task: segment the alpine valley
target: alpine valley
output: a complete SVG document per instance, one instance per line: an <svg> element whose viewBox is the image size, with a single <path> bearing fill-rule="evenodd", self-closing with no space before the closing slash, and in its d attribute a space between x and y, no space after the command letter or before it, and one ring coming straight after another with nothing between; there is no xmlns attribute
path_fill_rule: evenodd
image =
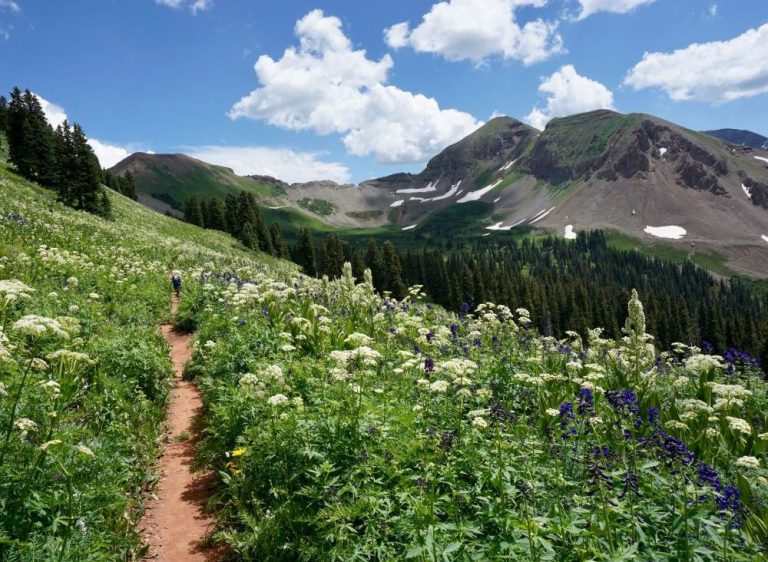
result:
<svg viewBox="0 0 768 562"><path fill-rule="evenodd" d="M185 203L192 195L202 200L246 192L254 194L267 220L279 220L289 239L300 225L345 236L385 235L411 246L447 235L468 239L520 232L547 232L573 239L578 232L600 229L613 233L616 240L647 250L671 248L705 264L719 264L713 269L756 277L768 277L768 147L763 143L745 141L763 138L747 131L698 133L653 116L600 110L552 120L542 132L510 117L496 117L465 138L434 156L420 174L398 173L348 186L321 180L290 185L278 179L264 176L240 177L230 170L182 155L134 154L110 169L117 176L129 170L134 176L141 203L182 218Z"/></svg>

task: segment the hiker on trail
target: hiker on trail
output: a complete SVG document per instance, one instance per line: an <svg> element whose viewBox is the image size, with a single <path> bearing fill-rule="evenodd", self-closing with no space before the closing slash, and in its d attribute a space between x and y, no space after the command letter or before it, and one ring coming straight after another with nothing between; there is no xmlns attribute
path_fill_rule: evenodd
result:
<svg viewBox="0 0 768 562"><path fill-rule="evenodd" d="M181 273L178 271L174 271L171 278L172 285L176 296L179 298L181 289L182 282Z"/></svg>

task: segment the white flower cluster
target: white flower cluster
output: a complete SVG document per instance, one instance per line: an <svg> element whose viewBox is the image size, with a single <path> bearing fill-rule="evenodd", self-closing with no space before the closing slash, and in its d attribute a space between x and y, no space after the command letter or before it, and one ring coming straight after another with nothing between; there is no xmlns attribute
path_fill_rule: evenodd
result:
<svg viewBox="0 0 768 562"><path fill-rule="evenodd" d="M63 328L61 324L58 320L53 319L36 315L25 315L15 322L11 328L15 331L26 335L35 336L54 335L63 339L69 339L69 334Z"/></svg>
<svg viewBox="0 0 768 562"><path fill-rule="evenodd" d="M686 370L696 375L700 374L711 369L722 369L724 366L722 358L718 356L699 354L695 354L688 358L684 362Z"/></svg>
<svg viewBox="0 0 768 562"><path fill-rule="evenodd" d="M31 294L35 290L22 282L15 279L9 280L0 280L0 295L2 295L5 300L6 304L14 302L20 299L31 299Z"/></svg>

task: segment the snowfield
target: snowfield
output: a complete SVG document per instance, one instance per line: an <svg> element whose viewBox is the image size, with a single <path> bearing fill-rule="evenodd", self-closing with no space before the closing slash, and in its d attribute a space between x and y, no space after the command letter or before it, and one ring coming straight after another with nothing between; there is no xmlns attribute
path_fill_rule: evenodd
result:
<svg viewBox="0 0 768 562"><path fill-rule="evenodd" d="M663 157L667 151L668 149L665 147L660 147L659 150L661 156Z"/></svg>
<svg viewBox="0 0 768 562"><path fill-rule="evenodd" d="M567 239L575 239L577 238L577 234L574 230L573 225L566 225L565 230L564 237Z"/></svg>
<svg viewBox="0 0 768 562"><path fill-rule="evenodd" d="M747 187L743 184L741 184L741 186L747 198L751 199L752 197L748 187Z"/></svg>
<svg viewBox="0 0 768 562"><path fill-rule="evenodd" d="M500 184L502 180L501 179L496 182L481 189L469 192L457 201L457 203L464 203L478 200L484 195L493 189Z"/></svg>
<svg viewBox="0 0 768 562"><path fill-rule="evenodd" d="M659 226L661 227L646 226L643 231L655 237L674 239L680 239L687 234L687 230L679 226L670 225L672 226Z"/></svg>
<svg viewBox="0 0 768 562"><path fill-rule="evenodd" d="M530 224L533 224L541 220L551 213L551 211L555 209L554 205L553 207L545 211L543 211L533 218L530 222Z"/></svg>
<svg viewBox="0 0 768 562"><path fill-rule="evenodd" d="M414 224L402 228L401 230L404 231L412 230L418 226L418 224Z"/></svg>
<svg viewBox="0 0 768 562"><path fill-rule="evenodd" d="M523 219L519 221L508 226L504 226L503 222L499 222L494 225L486 227L487 230L498 231L508 231L526 221L528 219Z"/></svg>
<svg viewBox="0 0 768 562"><path fill-rule="evenodd" d="M500 171L505 171L512 167L516 161L517 160L513 160L507 163L498 170Z"/></svg>
<svg viewBox="0 0 768 562"><path fill-rule="evenodd" d="M437 186L436 188L438 182L430 182L426 187L422 188L413 188L401 189L396 191L397 194L406 194L421 193L425 193L437 191Z"/></svg>
<svg viewBox="0 0 768 562"><path fill-rule="evenodd" d="M761 238L766 242L768 242L768 235L761 235Z"/></svg>
<svg viewBox="0 0 768 562"><path fill-rule="evenodd" d="M754 156L754 158L762 161L766 163L768 163L768 158L759 156Z"/></svg>
<svg viewBox="0 0 768 562"><path fill-rule="evenodd" d="M406 200L399 200L394 202L389 206L392 207L394 207L393 208L401 206L405 201Z"/></svg>
<svg viewBox="0 0 768 562"><path fill-rule="evenodd" d="M460 185L463 180L458 180L460 181L452 186L449 191L442 195L431 198L424 199L422 202L431 201L438 201L446 199L451 197L456 194Z"/></svg>

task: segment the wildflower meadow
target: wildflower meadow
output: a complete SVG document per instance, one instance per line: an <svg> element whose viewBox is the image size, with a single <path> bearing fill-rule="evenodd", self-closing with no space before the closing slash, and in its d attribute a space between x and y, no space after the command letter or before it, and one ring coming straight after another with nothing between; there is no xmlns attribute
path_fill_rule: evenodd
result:
<svg viewBox="0 0 768 562"><path fill-rule="evenodd" d="M483 304L456 316L424 302L417 286L401 302L375 293L369 276L355 281L348 264L341 278L334 281L195 271L200 281L181 307L198 325L196 353L186 372L204 388L206 437L198 452L198 463L218 473L219 535L242 560L755 560L765 556L768 426L765 376L754 359L734 349L719 357L682 343L660 353L646 331L642 304L633 292L621 340L604 339L598 327L583 338L572 331L563 342L539 335L527 309Z"/></svg>
<svg viewBox="0 0 768 562"><path fill-rule="evenodd" d="M768 400L765 373L749 354L732 348L717 356L704 344L659 349L646 331L642 302L632 293L621 339L607 339L598 327L560 340L542 336L528 310L484 303L453 314L429 303L416 285L400 301L374 290L370 272L356 280L348 263L339 280L315 279L299 274L292 264L245 251L234 239L146 211L119 194L111 193L113 222L56 204L50 194L0 168L0 508L0 560L138 560L145 554L137 524L157 476L153 468L170 386L170 359L156 325L170 319L168 271L179 269L186 282L175 324L194 334L194 354L184 374L200 386L205 404L195 466L215 474L215 492L209 502L218 520L215 536L232 560L728 560L765 560L768 541Z"/></svg>

